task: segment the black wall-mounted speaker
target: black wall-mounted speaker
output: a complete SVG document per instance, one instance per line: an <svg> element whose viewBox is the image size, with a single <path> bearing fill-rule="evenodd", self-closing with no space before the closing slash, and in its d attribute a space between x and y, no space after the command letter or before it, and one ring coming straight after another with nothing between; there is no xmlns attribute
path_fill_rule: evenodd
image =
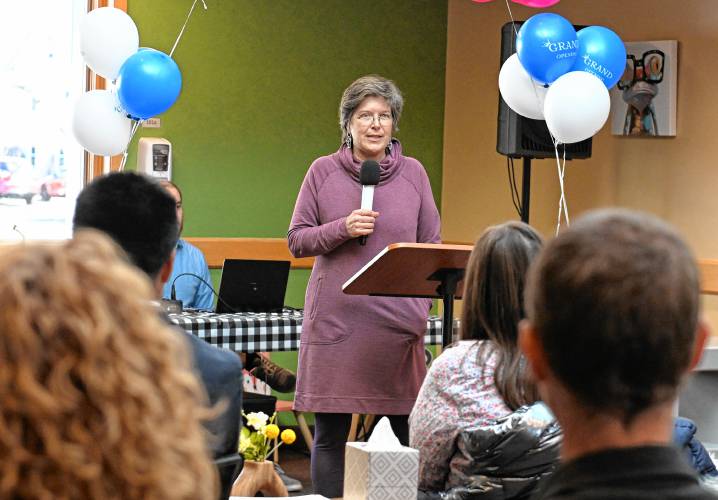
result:
<svg viewBox="0 0 718 500"><path fill-rule="evenodd" d="M499 102L497 132L497 152L503 155L516 158L531 158L538 159L555 157L554 146L545 121L530 119L517 114L506 104L499 94ZM516 33L512 22L504 24L501 31L501 66L516 50ZM566 159L585 159L591 157L592 145L592 138L580 142L559 146L559 153L562 157L564 146ZM517 31L523 22L515 22ZM584 26L574 26L578 30Z"/></svg>

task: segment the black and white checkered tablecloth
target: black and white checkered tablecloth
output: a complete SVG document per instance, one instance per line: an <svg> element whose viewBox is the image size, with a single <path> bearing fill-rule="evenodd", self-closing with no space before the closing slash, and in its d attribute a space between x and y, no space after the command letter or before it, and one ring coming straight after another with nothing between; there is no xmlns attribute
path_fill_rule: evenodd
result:
<svg viewBox="0 0 718 500"><path fill-rule="evenodd" d="M302 311L285 309L282 313L249 313L219 314L208 312L186 311L182 313L168 315L172 321L189 332L216 346L239 352L297 351L299 347L303 315ZM441 317L433 316L428 319L425 337L425 344L441 344Z"/></svg>

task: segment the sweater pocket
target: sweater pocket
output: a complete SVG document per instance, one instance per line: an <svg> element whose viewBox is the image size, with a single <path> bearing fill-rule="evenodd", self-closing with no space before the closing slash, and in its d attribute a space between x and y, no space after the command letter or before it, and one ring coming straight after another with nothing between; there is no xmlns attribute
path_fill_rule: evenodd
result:
<svg viewBox="0 0 718 500"><path fill-rule="evenodd" d="M308 289L308 296L307 298L309 303L308 308L308 318L314 321L316 313L318 300L320 295L324 278L321 274L317 279L316 284Z"/></svg>
<svg viewBox="0 0 718 500"><path fill-rule="evenodd" d="M351 329L346 323L345 317L332 299L332 281L322 273L308 288L307 297L306 311L302 327L302 335L301 340L302 344L333 344L341 342L351 335Z"/></svg>

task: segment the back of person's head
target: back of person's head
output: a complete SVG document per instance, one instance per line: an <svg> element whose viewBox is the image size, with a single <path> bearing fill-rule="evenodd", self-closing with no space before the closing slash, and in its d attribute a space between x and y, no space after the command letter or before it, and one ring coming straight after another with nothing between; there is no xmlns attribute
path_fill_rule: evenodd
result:
<svg viewBox="0 0 718 500"><path fill-rule="evenodd" d="M512 221L488 228L476 242L468 263L464 284L461 339L489 340L483 344L478 353L481 362L494 353L498 356L495 374L495 382L499 393L510 408L515 409L525 404L534 402L537 398L536 390L527 373L525 363L518 347L518 324L524 317L523 293L526 276L530 264L542 246L542 238L534 229L525 223Z"/></svg>
<svg viewBox="0 0 718 500"><path fill-rule="evenodd" d="M582 407L591 412L610 415L628 425L644 410L671 401L693 358L699 318L699 276L694 256L673 228L655 217L642 213L613 209L593 212L581 218L547 245L530 272L526 295L527 314L550 371Z"/></svg>
<svg viewBox="0 0 718 500"><path fill-rule="evenodd" d="M3 398L0 407L0 498L81 498L126 499L162 498L215 499L216 475L205 444L202 423L206 413L201 388L191 371L190 357L181 337L166 326L150 303L152 292L149 280L126 261L118 247L106 237L95 231L79 231L75 238L61 245L25 244L0 249L0 392Z"/></svg>
<svg viewBox="0 0 718 500"><path fill-rule="evenodd" d="M169 260L178 240L179 228L176 211L176 202L156 180L146 176L130 172L108 174L98 178L83 189L78 197L73 221L74 229L90 228L99 230L109 235L126 251L133 263L154 279L164 264Z"/></svg>

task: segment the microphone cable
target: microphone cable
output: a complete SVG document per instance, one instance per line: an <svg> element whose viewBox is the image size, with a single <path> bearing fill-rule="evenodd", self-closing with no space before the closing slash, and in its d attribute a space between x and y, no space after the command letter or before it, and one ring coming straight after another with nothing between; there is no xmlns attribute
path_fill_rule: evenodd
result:
<svg viewBox="0 0 718 500"><path fill-rule="evenodd" d="M212 285L205 280L200 276L194 273L186 272L177 275L173 280L171 284L171 289L170 300L176 300L176 288L175 283L180 277L187 276L193 276L210 289L220 303L232 313L242 313L229 305L226 301L223 300L215 290ZM303 309L284 305L283 308L293 312L303 311Z"/></svg>
<svg viewBox="0 0 718 500"><path fill-rule="evenodd" d="M218 294L213 287L213 286L200 276L194 273L189 272L185 272L177 275L173 280L171 284L171 289L170 300L176 300L176 288L175 284L177 280L181 277L186 276L192 276L197 279L207 287L208 287L217 299L220 302L229 310L233 313L237 313L239 312L227 304Z"/></svg>

